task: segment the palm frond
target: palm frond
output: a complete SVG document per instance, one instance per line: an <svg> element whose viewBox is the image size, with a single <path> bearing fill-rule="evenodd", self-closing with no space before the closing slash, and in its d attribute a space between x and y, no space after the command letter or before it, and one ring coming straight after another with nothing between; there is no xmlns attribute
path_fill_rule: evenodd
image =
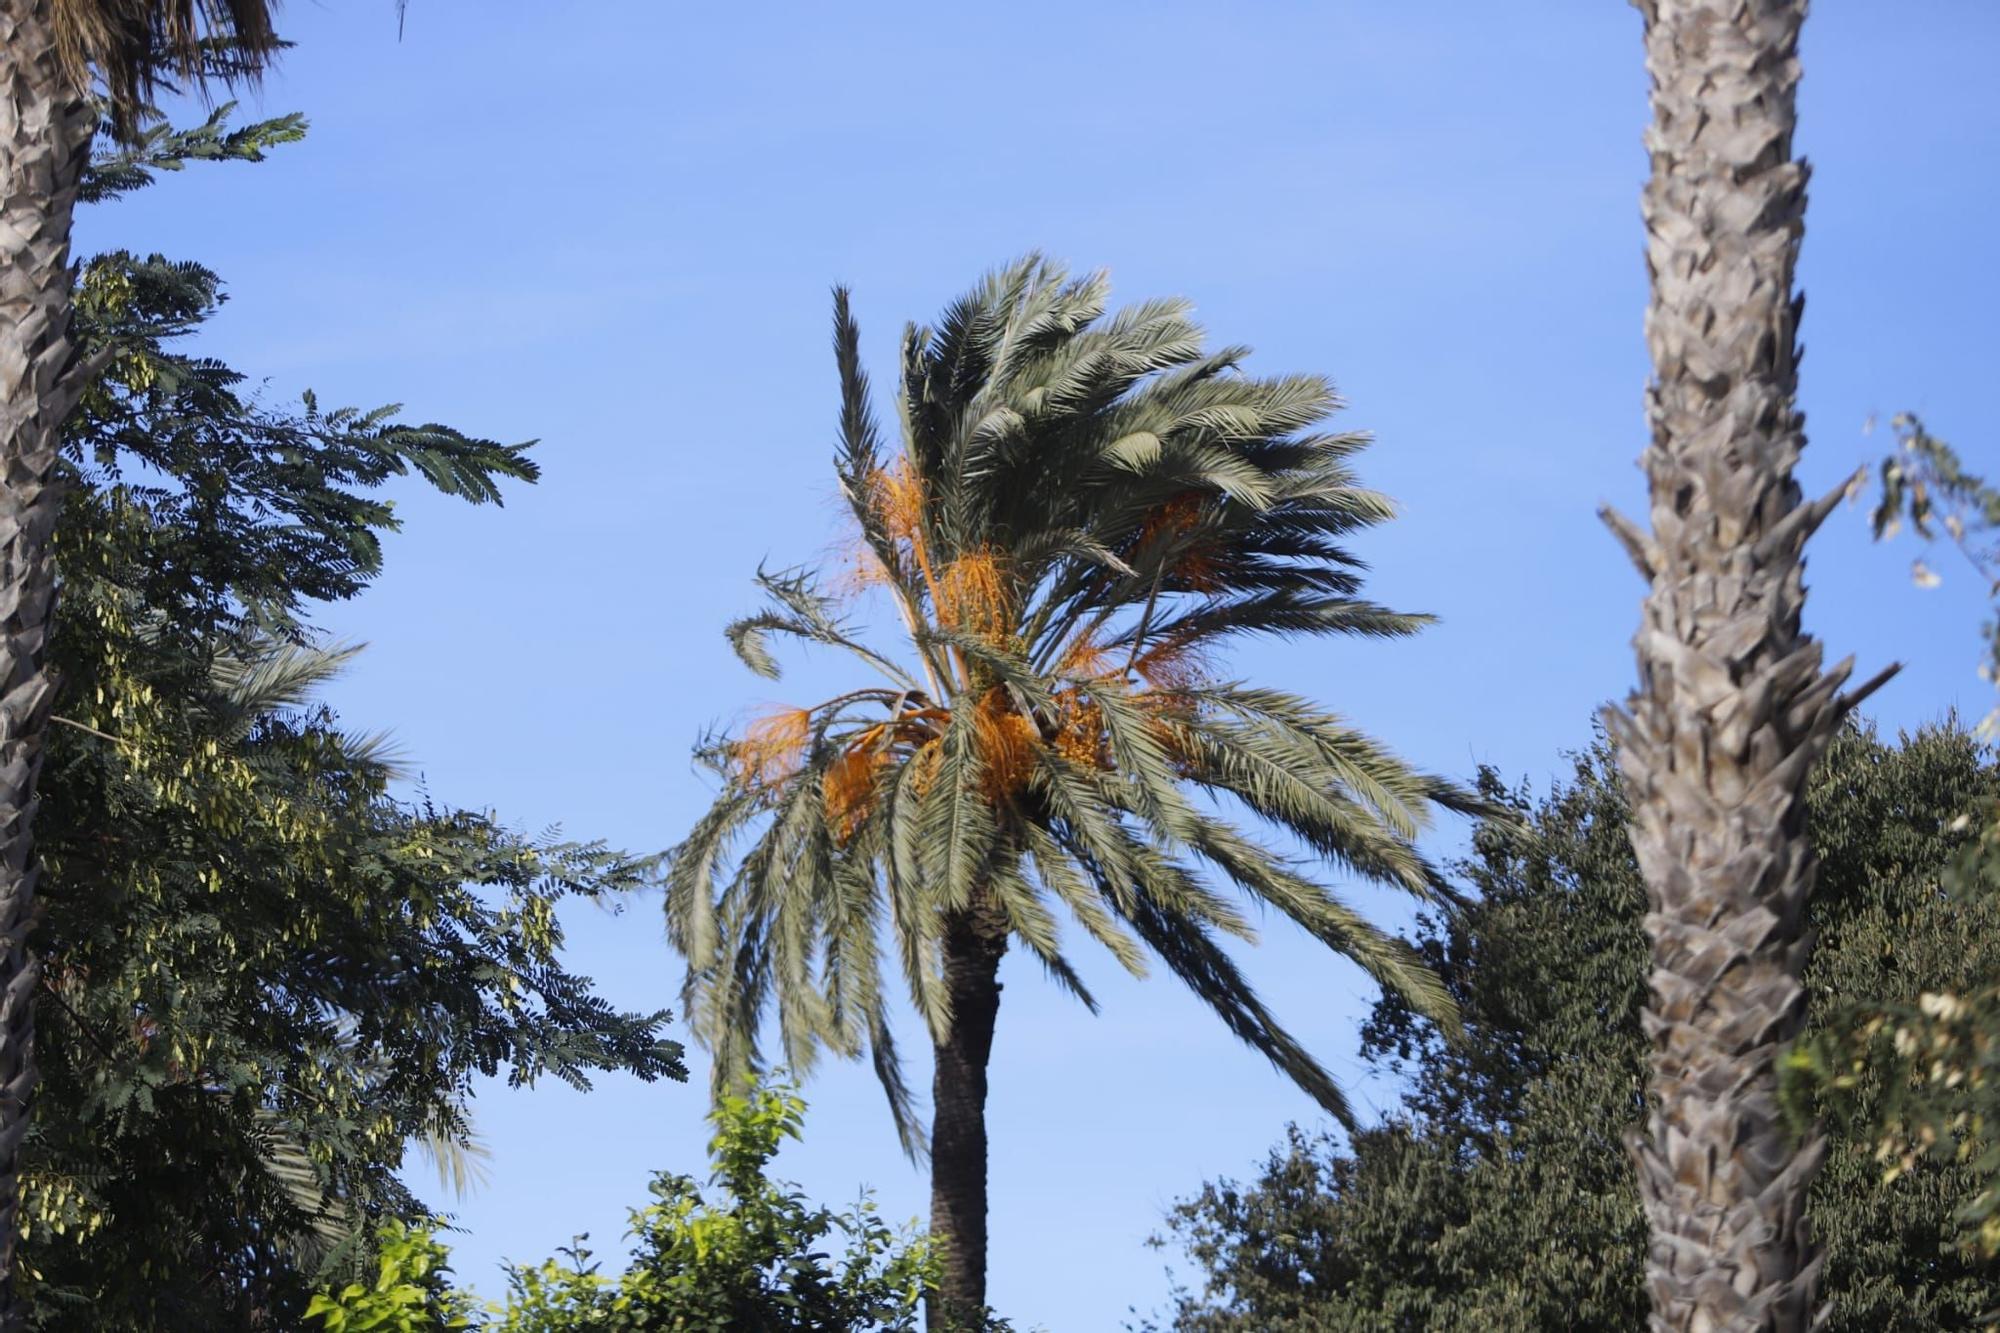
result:
<svg viewBox="0 0 2000 1333"><path fill-rule="evenodd" d="M1109 312L1107 280L1030 253L987 274L929 325L905 326L888 437L877 426L848 291L833 291L833 351L840 395L834 469L852 519L853 588L798 570L758 571L765 606L728 627L729 640L752 672L777 679L780 642L838 649L865 667L874 682L707 743L700 757L723 781L713 806L667 858L668 937L689 962L689 1020L731 1071L757 1067L759 1023L775 1008L787 1063L804 1071L822 1048L849 1059L867 1048L906 1150L918 1152L920 1127L890 1031L885 973L898 973L934 1043L948 1039L954 1017L943 975L947 939L1016 944L1089 1007L1095 1002L1063 947L1062 912L1134 975L1156 954L1239 1034L1341 1119L1351 1118L1337 1086L1258 1001L1218 939L1255 939L1248 904L1282 915L1449 1030L1451 1000L1414 954L1318 882L1316 862L1449 905L1453 893L1417 845L1438 809L1485 812L1475 794L1410 767L1335 714L1298 696L1218 679L1223 652L1248 636L1406 636L1429 622L1365 598L1366 565L1342 543L1395 513L1390 500L1361 486L1352 466L1367 437L1326 428L1341 401L1323 376L1248 374L1246 347L1211 348L1187 301L1167 298ZM1237 805L1302 849L1298 860L1267 847L1215 811ZM868 595L886 595L901 623L895 635L870 633L852 608Z"/></svg>
<svg viewBox="0 0 2000 1333"><path fill-rule="evenodd" d="M759 568L754 580L774 604L774 609L737 619L724 628L725 637L745 665L765 679L780 679L781 671L769 645L773 635L790 636L806 643L837 648L853 655L897 684L915 690L918 683L897 665L862 642L833 611L837 602L823 594L809 577L796 570L774 572Z"/></svg>
<svg viewBox="0 0 2000 1333"><path fill-rule="evenodd" d="M881 452L880 434L873 415L869 380L860 360L859 329L851 314L849 289L837 286L834 290L834 344L840 391L840 410L836 469L842 481L853 488L878 468Z"/></svg>
<svg viewBox="0 0 2000 1333"><path fill-rule="evenodd" d="M1180 918L1149 903L1132 919L1135 930L1178 978L1214 1011L1229 1030L1261 1054L1351 1132L1358 1127L1348 1102L1335 1080L1272 1016L1233 963L1198 922Z"/></svg>
<svg viewBox="0 0 2000 1333"><path fill-rule="evenodd" d="M886 1017L879 1010L872 1018L870 1033L871 1064L885 1095L900 1145L907 1156L915 1163L922 1164L928 1156L925 1127L915 1108L915 1101L903 1077L900 1061Z"/></svg>
<svg viewBox="0 0 2000 1333"><path fill-rule="evenodd" d="M918 816L918 866L927 883L933 885L936 905L947 914L970 907L998 833L995 813L982 791L984 760L975 741L976 723L972 707L956 708L935 751L935 760Z"/></svg>
<svg viewBox="0 0 2000 1333"><path fill-rule="evenodd" d="M1435 973L1428 968L1407 941L1386 934L1317 883L1295 872L1267 849L1256 845L1219 821L1205 819L1195 849L1238 884L1278 910L1336 952L1356 963L1389 993L1397 995L1448 1033L1456 1031L1459 1022L1456 1004Z"/></svg>
<svg viewBox="0 0 2000 1333"><path fill-rule="evenodd" d="M950 1005L942 980L937 943L941 921L935 888L927 881L922 865L920 828L926 800L922 789L925 769L921 762L912 760L897 771L886 803L889 849L886 878L890 890L891 926L908 990L934 1041L942 1042L950 1031Z"/></svg>
<svg viewBox="0 0 2000 1333"><path fill-rule="evenodd" d="M418 1149L434 1166L441 1186L462 1199L475 1187L487 1183L490 1177L491 1150L477 1137L469 1133L449 1133L433 1128L420 1135L417 1140Z"/></svg>
<svg viewBox="0 0 2000 1333"><path fill-rule="evenodd" d="M1020 941L1035 957L1049 977L1078 1000L1093 1014L1098 1010L1097 1002L1061 950L1057 922L1042 901L1036 887L1021 871L1017 862L997 862L987 884L1014 938Z"/></svg>
<svg viewBox="0 0 2000 1333"><path fill-rule="evenodd" d="M1132 975L1143 979L1148 973L1145 953L1106 909L1101 892L1086 881L1057 840L1044 829L1031 825L1026 832L1036 876L1044 887L1068 907L1079 924Z"/></svg>
<svg viewBox="0 0 2000 1333"><path fill-rule="evenodd" d="M323 648L282 641L270 641L267 651L244 655L218 655L210 671L219 700L230 716L246 721L306 704L320 688L336 676L362 651L362 645L352 644Z"/></svg>
<svg viewBox="0 0 2000 1333"><path fill-rule="evenodd" d="M336 1251L359 1242L370 1225L365 1211L335 1194L292 1123L276 1111L261 1107L254 1117L254 1144L262 1172L305 1224L303 1229L276 1236L279 1244L299 1255L307 1272L319 1267Z"/></svg>
<svg viewBox="0 0 2000 1333"><path fill-rule="evenodd" d="M282 45L273 26L274 0L55 0L52 6L59 56L79 91L87 89L93 71L104 80L120 125L129 129L135 116L146 108L150 96L169 76L205 86L210 82L253 82Z"/></svg>

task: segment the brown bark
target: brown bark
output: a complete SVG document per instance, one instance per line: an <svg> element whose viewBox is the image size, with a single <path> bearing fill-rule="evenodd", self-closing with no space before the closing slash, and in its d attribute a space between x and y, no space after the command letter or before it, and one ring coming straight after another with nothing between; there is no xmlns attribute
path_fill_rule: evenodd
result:
<svg viewBox="0 0 2000 1333"><path fill-rule="evenodd" d="M1001 990L997 972L1008 943L1005 924L989 906L979 905L946 923L943 939L944 982L952 1013L949 1038L935 1046L931 1145L932 1201L931 1227L943 1260L941 1286L927 1301L927 1326L933 1332L979 1329L986 1304L988 1142L985 1118L989 1062Z"/></svg>
<svg viewBox="0 0 2000 1333"><path fill-rule="evenodd" d="M1803 0L1640 0L1652 83L1651 176L1643 197L1653 295L1645 327L1655 375L1648 394L1651 536L1614 515L1606 516L1651 584L1636 642L1640 681L1626 711L1610 714L1633 810L1632 839L1649 891L1651 1116L1632 1142L1650 1231L1648 1278L1655 1330L1772 1332L1813 1327L1820 1263L1804 1214L1808 1186L1825 1150L1817 1133L1795 1142L1780 1118L1776 1058L1799 1031L1804 999L1800 977L1810 943L1803 920L1816 868L1803 825L1806 775L1861 691L1839 697L1852 661L1822 673L1820 649L1801 628L1803 544L1840 495L1804 504L1792 475L1805 438L1794 400L1797 360L1794 267L1803 229L1807 167L1791 153Z"/></svg>
<svg viewBox="0 0 2000 1333"><path fill-rule="evenodd" d="M55 590L51 545L58 504L55 473L60 428L87 378L76 362L69 335L71 280L69 265L71 216L95 120L58 63L50 0L0 0L0 1330L16 1330L22 1321L11 1283L20 1196L18 1158L36 1080L32 1002L39 969L26 941L35 919L36 868L30 829L52 690L44 659Z"/></svg>

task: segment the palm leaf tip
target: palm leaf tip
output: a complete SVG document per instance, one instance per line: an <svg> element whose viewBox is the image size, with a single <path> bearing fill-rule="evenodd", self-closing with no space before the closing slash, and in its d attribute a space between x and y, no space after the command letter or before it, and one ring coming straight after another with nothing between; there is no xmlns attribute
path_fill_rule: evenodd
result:
<svg viewBox="0 0 2000 1333"><path fill-rule="evenodd" d="M781 678L782 670L770 647L770 631L782 627L782 622L768 615L758 615L739 619L726 626L724 633L727 641L740 660L754 673L767 679L776 680Z"/></svg>
<svg viewBox="0 0 2000 1333"><path fill-rule="evenodd" d="M854 480L871 471L880 451L879 435L871 413L869 381L860 359L859 328L851 313L850 292L844 285L833 288L834 319L833 342L840 387L839 470L844 480Z"/></svg>

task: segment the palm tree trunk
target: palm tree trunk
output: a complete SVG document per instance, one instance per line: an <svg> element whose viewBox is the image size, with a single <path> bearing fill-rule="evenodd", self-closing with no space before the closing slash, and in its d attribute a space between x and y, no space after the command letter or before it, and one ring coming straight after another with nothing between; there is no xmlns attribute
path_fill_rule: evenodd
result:
<svg viewBox="0 0 2000 1333"><path fill-rule="evenodd" d="M95 119L59 68L49 0L0 0L0 1331L17 1329L23 1317L11 1291L19 1196L19 1156L35 1084L32 1005L39 969L26 941L34 921L35 864L30 829L52 686L43 662L55 589L51 542L59 500L54 482L60 428L86 379L69 339L71 276L68 265L71 217Z"/></svg>
<svg viewBox="0 0 2000 1333"><path fill-rule="evenodd" d="M1800 1331L1813 1325L1820 1264L1804 1215L1808 1187L1825 1149L1817 1133L1794 1142L1777 1106L1777 1057L1802 1022L1805 908L1816 868L1803 825L1805 779L1848 709L1887 675L1838 698L1852 660L1823 674L1819 647L1801 630L1803 543L1841 495L1803 504L1792 473L1805 438L1794 400L1797 361L1794 265L1803 229L1807 167L1791 154L1803 0L1636 0L1644 15L1652 91L1651 176L1643 197L1653 295L1646 326L1655 379L1648 392L1651 537L1612 513L1605 515L1651 584L1636 642L1640 681L1627 711L1609 715L1633 809L1631 836L1649 890L1651 1110L1646 1130L1631 1137L1652 1238L1647 1262L1654 1331Z"/></svg>
<svg viewBox="0 0 2000 1333"><path fill-rule="evenodd" d="M950 1037L935 1046L931 1147L932 1195L931 1227L944 1259L941 1285L927 1301L927 1325L932 1333L980 1327L986 1303L988 1144L985 1117L989 1062L1001 990L997 972L1008 943L1005 925L987 903L951 918L943 934L944 980L952 1014Z"/></svg>

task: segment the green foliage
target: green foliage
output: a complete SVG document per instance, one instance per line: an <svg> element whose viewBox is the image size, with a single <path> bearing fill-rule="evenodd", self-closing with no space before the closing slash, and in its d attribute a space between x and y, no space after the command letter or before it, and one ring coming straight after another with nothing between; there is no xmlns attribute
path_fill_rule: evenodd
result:
<svg viewBox="0 0 2000 1333"><path fill-rule="evenodd" d="M720 781L715 804L670 856L669 937L689 963L686 1003L695 1032L715 1050L718 1089L760 1066L759 1023L775 1007L786 1063L803 1074L823 1047L847 1058L871 1052L905 1143L915 1151L918 1132L891 1038L884 970L896 969L935 1041L949 1032L940 943L948 921L973 918L1036 958L1054 981L1094 1008L1061 937L1060 914L1138 975L1156 958L1335 1116L1348 1114L1340 1088L1261 1003L1220 941L1255 938L1248 916L1215 879L1284 917L1445 1023L1451 1002L1409 950L1331 893L1290 850L1300 839L1328 864L1423 897L1439 895L1442 881L1414 844L1437 807L1472 808L1469 795L1409 767L1333 713L1296 695L1221 678L1218 654L1252 634L1402 636L1426 622L1360 598L1361 564L1340 543L1392 514L1389 500L1358 485L1350 465L1365 437L1319 429L1338 401L1322 378L1243 374L1244 348L1209 349L1184 300L1154 300L1107 315L1108 283L1032 256L992 274L931 326L905 330L894 447L878 431L845 291L835 293L834 344L842 392L835 469L855 526L848 570L758 572L767 608L728 627L728 637L752 671L774 678L779 638L845 653L867 674L855 688L810 707L777 711L697 751ZM859 627L857 599L871 592L887 602L903 632L876 640ZM1269 846L1225 817L1234 808L1281 835Z"/></svg>
<svg viewBox="0 0 2000 1333"><path fill-rule="evenodd" d="M377 492L389 480L415 472L445 494L497 505L502 481L533 482L539 473L524 444L506 445L470 437L443 425L400 423L396 407L323 409L309 392L296 410L244 392L245 375L180 348L223 302L221 279L198 264L118 251L92 257L82 264L74 307L82 346L104 369L72 423L69 450L92 503L112 511L130 511L145 530L145 560L128 551L120 572L150 609L224 632L255 627L297 638L296 616L306 604L351 598L381 571L381 535L399 527L391 502ZM113 512L100 523L126 522Z"/></svg>
<svg viewBox="0 0 2000 1333"><path fill-rule="evenodd" d="M1899 413L1891 422L1899 447L1880 463L1880 493L1871 514L1871 527L1878 541L1896 536L1906 520L1915 534L1927 543L1937 540L1941 532L1985 586L1989 598L2000 599L2000 490L1967 470L1954 449L1928 432L1919 416ZM2000 616L1983 626L1986 660L1979 671L1983 679L2000 686ZM1921 587L1935 586L1942 577L1920 558L1912 566L1913 580ZM2000 720L2000 710L1986 720L1988 730Z"/></svg>
<svg viewBox="0 0 2000 1333"><path fill-rule="evenodd" d="M448 1252L428 1227L410 1227L393 1220L379 1228L377 1248L377 1275L373 1284L350 1283L336 1295L316 1293L305 1309L305 1318L319 1320L326 1333L428 1333L432 1330L461 1329L471 1327L472 1300L448 1288Z"/></svg>
<svg viewBox="0 0 2000 1333"><path fill-rule="evenodd" d="M357 593L380 568L379 534L395 522L377 488L408 470L475 501L534 471L517 449L375 414L291 412L238 392L238 373L174 348L216 308L219 283L199 267L113 254L83 265L78 325L106 373L73 420L66 448L72 486L56 545L65 606L51 650L63 685L42 778L37 842L45 863L38 1026L43 1082L27 1147L21 1282L38 1328L295 1327L311 1289L366 1264L379 1220L429 1215L397 1175L413 1143L460 1162L473 1145L466 1104L475 1077L560 1078L582 1087L598 1071L685 1077L660 1015L622 1014L562 965L556 907L570 897L607 901L647 880L647 864L597 846L523 837L484 814L392 798L393 768L378 740L350 734L311 696L350 653L322 645L309 624L314 603Z"/></svg>
<svg viewBox="0 0 2000 1333"><path fill-rule="evenodd" d="M1902 993L1858 996L1827 1029L1794 1053L1788 1070L1795 1115L1830 1112L1854 1134L1874 1136L1885 1179L1895 1181L1924 1157L1960 1163L1972 1171L1974 1182L1959 1199L1960 1242L1977 1254L2000 1258L2000 983L1992 969L1963 968L1930 976ZM1892 422L1899 448L1880 465L1880 493L1870 519L1877 539L1891 539L1905 524L1926 543L1944 539L1957 550L1993 599L2000 599L2000 490L1967 470L1952 447L1930 434L1918 417L1904 413ZM2000 914L2000 804L1982 799L1957 810L1949 823L1966 841L1940 875L1939 885L1970 913ZM2000 685L2000 613L1984 626L1983 679ZM1918 586L1935 586L1942 578L1920 559L1912 568ZM1991 737L2000 719L1998 708L1980 726Z"/></svg>
<svg viewBox="0 0 2000 1333"><path fill-rule="evenodd" d="M1526 829L1486 824L1460 874L1477 895L1460 916L1428 925L1418 944L1464 1014L1464 1038L1454 1041L1390 996L1365 1028L1365 1053L1379 1068L1409 1076L1409 1093L1396 1117L1344 1140L1294 1129L1249 1182L1216 1181L1174 1209L1166 1242L1183 1246L1202 1274L1201 1290L1181 1292L1166 1325L1186 1333L1330 1333L1334 1330L1628 1330L1647 1322L1642 1260L1647 1235L1622 1136L1643 1114L1646 1045L1639 1018L1646 990L1645 894L1625 833L1626 806L1606 746L1579 757L1571 778L1540 802L1485 777L1483 791L1517 807ZM1824 1033L1850 1003L1881 1001L2000 974L2000 913L1938 892L1938 873L1971 843L1956 814L2000 792L2000 780L1969 735L1936 727L1891 746L1858 729L1841 735L1811 781L1808 823L1822 865L1812 915L1819 941L1807 977L1811 1031ZM1830 1329L1859 1333L1974 1328L1993 1303L1993 1269L1953 1247L1955 1207L1978 1180L1968 1163L1926 1159L1885 1183L1871 1132L1837 1128L1812 1198L1815 1233L1826 1245ZM1851 1089L1865 1111L1893 1096L1893 1080L1869 1071Z"/></svg>
<svg viewBox="0 0 2000 1333"><path fill-rule="evenodd" d="M261 162L269 149L304 139L308 127L304 117L296 113L231 128L229 122L238 104L229 101L214 108L202 125L183 128L158 119L136 125L131 136L121 141L111 133L111 125L104 126L100 141L107 146L94 157L80 192L80 202L93 203L114 199L155 182L158 171L181 171L190 162L240 161Z"/></svg>
<svg viewBox="0 0 2000 1333"><path fill-rule="evenodd" d="M549 1333L665 1329L721 1333L752 1328L777 1333L862 1330L915 1333L924 1292L936 1281L937 1265L928 1241L885 1225L871 1199L841 1213L809 1204L792 1186L769 1179L765 1171L784 1138L797 1138L805 1103L787 1087L761 1087L719 1099L712 1113L712 1196L691 1177L666 1172L651 1182L652 1203L632 1213L630 1232L637 1250L625 1272L614 1278L601 1275L585 1250L511 1273L512 1292L494 1328L509 1333Z"/></svg>
<svg viewBox="0 0 2000 1333"><path fill-rule="evenodd" d="M312 1308L330 1332L377 1327L414 1331L475 1325L492 1333L636 1333L678 1329L686 1333L916 1333L923 1295L937 1281L938 1261L925 1238L887 1226L868 1197L841 1213L811 1204L791 1185L770 1179L766 1170L786 1138L797 1138L805 1105L789 1086L762 1086L720 1099L712 1113L711 1190L690 1177L663 1172L650 1184L654 1201L630 1214L635 1253L623 1274L606 1275L581 1243L539 1265L514 1267L506 1302L488 1307L483 1321L424 1281L443 1259L443 1250L426 1236L393 1231L384 1237L377 1281L314 1297ZM366 1318L407 1320L368 1324Z"/></svg>

